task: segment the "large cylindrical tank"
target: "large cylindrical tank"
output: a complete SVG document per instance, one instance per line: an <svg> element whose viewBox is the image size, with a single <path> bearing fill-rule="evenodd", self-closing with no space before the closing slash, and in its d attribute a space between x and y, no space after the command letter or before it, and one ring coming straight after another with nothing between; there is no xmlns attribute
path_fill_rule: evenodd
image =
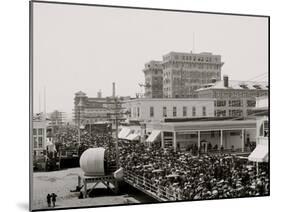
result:
<svg viewBox="0 0 281 212"><path fill-rule="evenodd" d="M105 174L104 159L105 161L105 149L100 147L98 148L90 148L83 152L83 153L80 158L80 166L86 176L100 176Z"/></svg>

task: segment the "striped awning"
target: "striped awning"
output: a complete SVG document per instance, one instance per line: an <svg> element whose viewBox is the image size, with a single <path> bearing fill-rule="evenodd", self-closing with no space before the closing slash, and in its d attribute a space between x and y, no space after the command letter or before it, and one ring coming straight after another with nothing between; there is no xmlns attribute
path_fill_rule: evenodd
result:
<svg viewBox="0 0 281 212"><path fill-rule="evenodd" d="M137 134L131 133L133 134L129 134L126 138L126 139L131 141L138 140L140 136L141 135Z"/></svg>
<svg viewBox="0 0 281 212"><path fill-rule="evenodd" d="M121 139L126 139L127 136L131 133L131 129L129 128L123 127L125 128L122 128L118 135L118 138Z"/></svg>
<svg viewBox="0 0 281 212"><path fill-rule="evenodd" d="M153 130L149 136L146 140L146 142L153 142L157 139L161 132L160 130Z"/></svg>
<svg viewBox="0 0 281 212"><path fill-rule="evenodd" d="M248 160L256 162L268 162L268 145L257 145L257 146L253 152L248 156Z"/></svg>

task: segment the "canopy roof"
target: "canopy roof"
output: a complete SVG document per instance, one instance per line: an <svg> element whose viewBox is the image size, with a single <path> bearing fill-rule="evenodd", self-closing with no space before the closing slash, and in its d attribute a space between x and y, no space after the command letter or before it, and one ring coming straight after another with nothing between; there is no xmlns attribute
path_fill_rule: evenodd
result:
<svg viewBox="0 0 281 212"><path fill-rule="evenodd" d="M248 160L256 162L268 162L268 145L257 145L257 146L253 152L249 155Z"/></svg>
<svg viewBox="0 0 281 212"><path fill-rule="evenodd" d="M131 141L138 140L140 136L139 134L131 133L133 134L129 134L126 138L126 139Z"/></svg>
<svg viewBox="0 0 281 212"><path fill-rule="evenodd" d="M153 130L151 134L149 136L146 141L149 142L154 142L160 134L162 132L159 130Z"/></svg>
<svg viewBox="0 0 281 212"><path fill-rule="evenodd" d="M126 127L122 128L118 135L118 138L121 139L126 139L127 136L131 133L131 129Z"/></svg>
<svg viewBox="0 0 281 212"><path fill-rule="evenodd" d="M151 124L153 128L162 131L170 131L174 132L174 131L178 132L183 131L194 131L203 130L207 131L224 130L233 130L238 129L236 130L253 128L252 129L256 128L256 120L218 120L216 121L201 121L191 122L193 121L185 122L175 122L159 123L155 123Z"/></svg>

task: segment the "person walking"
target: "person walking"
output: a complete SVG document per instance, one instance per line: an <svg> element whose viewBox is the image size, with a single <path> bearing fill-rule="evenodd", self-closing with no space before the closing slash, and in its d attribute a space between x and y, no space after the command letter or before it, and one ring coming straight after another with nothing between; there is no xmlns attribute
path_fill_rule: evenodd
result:
<svg viewBox="0 0 281 212"><path fill-rule="evenodd" d="M53 207L55 207L56 202L56 198L58 196L54 193L52 193L52 199Z"/></svg>
<svg viewBox="0 0 281 212"><path fill-rule="evenodd" d="M48 192L47 197L47 201L48 207L51 207L51 196Z"/></svg>

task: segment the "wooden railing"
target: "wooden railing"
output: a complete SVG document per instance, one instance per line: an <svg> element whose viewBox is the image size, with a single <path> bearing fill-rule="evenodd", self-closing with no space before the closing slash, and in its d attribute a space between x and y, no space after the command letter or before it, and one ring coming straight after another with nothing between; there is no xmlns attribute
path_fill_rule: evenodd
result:
<svg viewBox="0 0 281 212"><path fill-rule="evenodd" d="M151 180L144 177L136 174L130 171L126 170L124 173L124 180L131 185L159 201L169 201L182 200L181 194L166 187L159 185L158 185Z"/></svg>

